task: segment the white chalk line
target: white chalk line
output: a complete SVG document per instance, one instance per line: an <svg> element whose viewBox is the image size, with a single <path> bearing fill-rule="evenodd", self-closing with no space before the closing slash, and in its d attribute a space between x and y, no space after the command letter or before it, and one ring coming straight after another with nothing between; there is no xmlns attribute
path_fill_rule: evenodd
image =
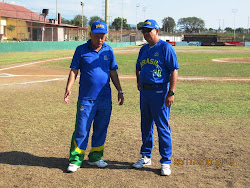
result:
<svg viewBox="0 0 250 188"><path fill-rule="evenodd" d="M250 62L245 62L235 61L231 61L218 59L212 59L212 61L219 62L232 63L250 63Z"/></svg>
<svg viewBox="0 0 250 188"><path fill-rule="evenodd" d="M4 86L9 85L23 84L40 83L54 81L62 80L66 78L68 76L62 75L16 75L5 73L0 73L0 77L26 77L24 76L33 77L37 76L42 77L66 77L64 78L59 78L47 80L33 81L16 83L4 84L0 84L0 85ZM210 78L203 77L195 78L178 77L178 80L215 80L234 81L250 81L250 79L246 78ZM11 67L0 69L0 71L5 70L22 67L25 66L41 63L53 61L57 61L67 59L73 58L71 56L69 57L65 57L52 59L39 61L28 63ZM122 79L134 79L137 77L133 76L118 76ZM212 59L213 61L224 62L231 62L218 59ZM231 63L235 63L237 62L233 62Z"/></svg>
<svg viewBox="0 0 250 188"><path fill-rule="evenodd" d="M208 77L200 77L194 78L196 77L191 78L183 77L178 77L178 80L200 80L215 81L250 81L250 78L222 78L218 77L214 78Z"/></svg>
<svg viewBox="0 0 250 188"><path fill-rule="evenodd" d="M6 74L7 75L2 74L2 76L0 73L0 78L6 77L4 78L11 77L67 77L69 76L61 75L20 75Z"/></svg>
<svg viewBox="0 0 250 188"><path fill-rule="evenodd" d="M17 85L22 85L36 83L42 83L54 81L64 80L64 78L58 78L54 79L46 80L34 81L24 82L16 83L2 84L0 84L0 86L4 86Z"/></svg>
<svg viewBox="0 0 250 188"><path fill-rule="evenodd" d="M222 81L250 81L250 78L225 78L217 77L213 78L209 77L194 77L188 78L190 77L179 77L176 79L181 80L206 80L219 81L217 80ZM120 79L134 79L137 77L135 76L119 76Z"/></svg>
<svg viewBox="0 0 250 188"><path fill-rule="evenodd" d="M20 65L17 65L12 67L8 67L0 69L0 71L7 70L15 68L23 67L24 66L36 64L41 63L53 61L57 61L67 59L73 58L71 57L61 57L63 58L59 58L44 60L38 61L24 64Z"/></svg>
<svg viewBox="0 0 250 188"><path fill-rule="evenodd" d="M0 78L13 77L46 77L65 77L65 78L58 78L46 80L34 81L25 82L21 82L5 84L0 84L2 86L19 85L25 84L40 83L55 81L62 80L66 78L66 77L65 75L17 75L5 73L0 73ZM12 69L35 64L47 62L63 60L72 58L71 55L70 57L66 57L50 59L46 60L37 61L29 63L27 63L20 65L9 67L4 68L0 69L0 71Z"/></svg>

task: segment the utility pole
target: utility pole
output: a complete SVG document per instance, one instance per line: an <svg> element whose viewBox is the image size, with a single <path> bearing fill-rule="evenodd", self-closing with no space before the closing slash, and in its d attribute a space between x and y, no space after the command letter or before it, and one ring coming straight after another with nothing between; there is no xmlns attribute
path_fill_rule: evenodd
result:
<svg viewBox="0 0 250 188"><path fill-rule="evenodd" d="M232 9L232 11L234 14L234 42L235 40L235 14L239 11L236 9Z"/></svg>
<svg viewBox="0 0 250 188"><path fill-rule="evenodd" d="M123 0L122 1L122 12L121 25L121 43L123 40L122 36L123 22Z"/></svg>
<svg viewBox="0 0 250 188"><path fill-rule="evenodd" d="M107 29L109 30L109 0L106 0L105 5L105 21L107 25Z"/></svg>
<svg viewBox="0 0 250 188"><path fill-rule="evenodd" d="M141 5L137 4L136 4L136 32L137 30L137 8Z"/></svg>
<svg viewBox="0 0 250 188"><path fill-rule="evenodd" d="M56 20L58 24L58 0L56 0Z"/></svg>
<svg viewBox="0 0 250 188"><path fill-rule="evenodd" d="M82 28L83 26L83 8L84 4L85 3L81 2L82 10Z"/></svg>
<svg viewBox="0 0 250 188"><path fill-rule="evenodd" d="M248 27L247 25L248 35L249 33L249 16L248 18Z"/></svg>

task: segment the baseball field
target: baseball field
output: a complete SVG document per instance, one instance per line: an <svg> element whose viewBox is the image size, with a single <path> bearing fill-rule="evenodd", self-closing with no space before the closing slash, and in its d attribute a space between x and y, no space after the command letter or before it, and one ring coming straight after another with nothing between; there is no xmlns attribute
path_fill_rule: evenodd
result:
<svg viewBox="0 0 250 188"><path fill-rule="evenodd" d="M140 126L139 93L136 88L135 71L135 64L139 50L137 46L114 48L119 68L120 81L124 91L125 103L122 107L117 104L117 93L112 84L113 104L113 110L104 151L103 160L109 164L106 168L102 169L88 165L85 159L80 169L75 173L66 173L68 162L70 142L74 127L78 89L78 79L73 86L70 105L65 104L63 99L70 63L74 50L38 52L0 53L0 134L1 138L0 147L0 187L179 187L229 187L244 188L250 186L250 170L249 166L250 150L250 107L250 48L244 47L175 47L180 67L174 103L171 108L170 122L172 132L173 152L171 169L172 173L170 177L160 176L160 157L158 149L157 131L155 128L155 135L152 165L142 169L133 169L132 165L140 156L141 137ZM87 147L87 154L91 148Z"/></svg>

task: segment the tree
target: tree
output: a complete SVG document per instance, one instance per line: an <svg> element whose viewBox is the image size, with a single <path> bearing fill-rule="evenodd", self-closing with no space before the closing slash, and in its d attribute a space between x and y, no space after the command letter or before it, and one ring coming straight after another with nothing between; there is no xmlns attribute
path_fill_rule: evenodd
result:
<svg viewBox="0 0 250 188"><path fill-rule="evenodd" d="M143 26L144 24L144 22L140 22L137 24L137 28L139 28Z"/></svg>
<svg viewBox="0 0 250 188"><path fill-rule="evenodd" d="M90 28L94 22L98 20L100 20L104 22L105 22L103 19L97 16L92 16L91 18L90 16L90 21L89 22Z"/></svg>
<svg viewBox="0 0 250 188"><path fill-rule="evenodd" d="M61 19L61 23L66 24L70 24L71 22L72 21L62 18Z"/></svg>
<svg viewBox="0 0 250 188"><path fill-rule="evenodd" d="M236 31L236 33L244 33L244 28L237 28Z"/></svg>
<svg viewBox="0 0 250 188"><path fill-rule="evenodd" d="M71 24L76 26L80 26L81 28L82 24L82 15L79 14L75 16L73 20L71 20ZM87 24L86 24L88 20L86 16L83 16L83 27L86 27Z"/></svg>
<svg viewBox="0 0 250 188"><path fill-rule="evenodd" d="M233 31L234 30L230 27L226 27L225 30L227 32L232 33Z"/></svg>
<svg viewBox="0 0 250 188"><path fill-rule="evenodd" d="M121 20L122 20L119 16L118 18L115 18L112 24L112 27L116 29L116 30L120 30L121 28ZM125 19L123 18L123 29L130 29L130 25L127 24L127 19Z"/></svg>
<svg viewBox="0 0 250 188"><path fill-rule="evenodd" d="M207 31L212 32L215 30L213 28L208 28L210 29Z"/></svg>
<svg viewBox="0 0 250 188"><path fill-rule="evenodd" d="M165 31L170 32L174 32L174 27L175 29L176 24L173 18L171 17L167 17L163 19L162 22L163 23L162 30Z"/></svg>
<svg viewBox="0 0 250 188"><path fill-rule="evenodd" d="M188 18L183 18L179 19L178 24L178 26L186 32L189 33L195 32L199 32L203 30L205 26L205 22L201 19L196 17L186 17Z"/></svg>

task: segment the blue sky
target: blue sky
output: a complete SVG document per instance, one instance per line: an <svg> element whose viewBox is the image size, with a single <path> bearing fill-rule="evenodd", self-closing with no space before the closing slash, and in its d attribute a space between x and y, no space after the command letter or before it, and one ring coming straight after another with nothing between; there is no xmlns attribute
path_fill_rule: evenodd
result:
<svg viewBox="0 0 250 188"><path fill-rule="evenodd" d="M109 0L109 15L111 21L118 17L122 17L126 18L128 24L133 24L144 21L146 19L155 19L161 27L163 18L168 16L174 18L176 24L180 18L195 16L205 21L205 28L220 28L230 27L234 28L234 17L235 19L235 28L241 27L245 28L250 27L250 0L170 0ZM88 18L95 16L104 17L105 0L62 0L58 0L58 12L60 12L63 18L69 19L73 19L74 16L82 13L82 8L80 4L81 1L84 3L83 14ZM49 9L49 14L48 18L56 18L56 0L5 0L5 2L23 6L35 12L41 12L41 10L45 8ZM233 11L234 8L235 14Z"/></svg>

